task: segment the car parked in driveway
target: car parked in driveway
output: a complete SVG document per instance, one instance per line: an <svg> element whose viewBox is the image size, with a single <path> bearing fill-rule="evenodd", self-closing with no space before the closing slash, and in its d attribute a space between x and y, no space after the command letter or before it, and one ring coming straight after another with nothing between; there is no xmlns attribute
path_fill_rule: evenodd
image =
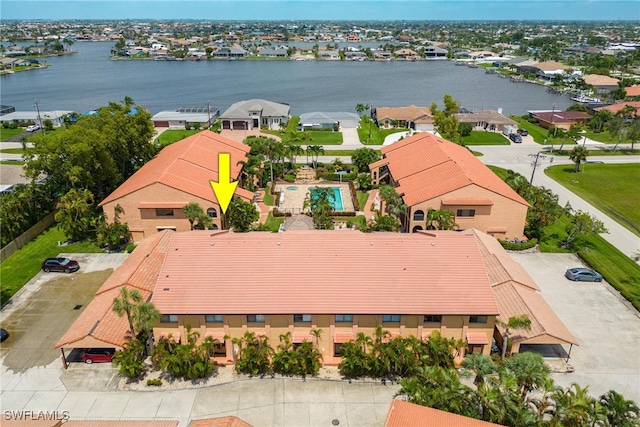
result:
<svg viewBox="0 0 640 427"><path fill-rule="evenodd" d="M41 267L44 272L62 272L69 273L77 271L80 267L77 261L62 257L54 257L46 259L43 263Z"/></svg>
<svg viewBox="0 0 640 427"><path fill-rule="evenodd" d="M3 328L0 328L0 342L4 342L9 336L9 334L7 330Z"/></svg>
<svg viewBox="0 0 640 427"><path fill-rule="evenodd" d="M111 362L113 358L115 353L115 349L111 348L95 348L93 349L85 349L82 356L82 361L88 364L106 362Z"/></svg>
<svg viewBox="0 0 640 427"><path fill-rule="evenodd" d="M40 126L38 125L30 125L26 127L26 131L29 132L34 132L40 129Z"/></svg>
<svg viewBox="0 0 640 427"><path fill-rule="evenodd" d="M565 277L573 281L597 282L601 282L603 278L600 274L592 270L581 267L576 268L572 268L568 269L565 273Z"/></svg>
<svg viewBox="0 0 640 427"><path fill-rule="evenodd" d="M516 133L522 136L527 136L528 134L528 130L523 128L519 128Z"/></svg>
<svg viewBox="0 0 640 427"><path fill-rule="evenodd" d="M513 133L509 135L509 138L515 143L522 143L522 139L521 135L520 135L516 133Z"/></svg>

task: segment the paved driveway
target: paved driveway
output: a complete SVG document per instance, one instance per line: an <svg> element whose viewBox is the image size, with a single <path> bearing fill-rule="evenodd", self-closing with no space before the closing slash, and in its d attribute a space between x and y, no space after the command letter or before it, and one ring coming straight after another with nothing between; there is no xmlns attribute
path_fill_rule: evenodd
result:
<svg viewBox="0 0 640 427"><path fill-rule="evenodd" d="M575 368L575 372L566 374L554 374L554 378L558 384L566 387L574 382L582 386L589 385L590 394L596 397L612 389L635 401L640 403L640 358L638 354L640 347L640 314L608 283L573 282L566 279L563 273L570 267L581 266L581 261L573 254L551 254L533 253L531 254L512 254L512 258L523 266L542 290L542 295L581 345L573 347L569 363Z"/></svg>

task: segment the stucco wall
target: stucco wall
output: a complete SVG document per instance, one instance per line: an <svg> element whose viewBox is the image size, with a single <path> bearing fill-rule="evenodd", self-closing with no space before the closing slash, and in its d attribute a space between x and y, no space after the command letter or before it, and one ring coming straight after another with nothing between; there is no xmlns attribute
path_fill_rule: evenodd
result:
<svg viewBox="0 0 640 427"><path fill-rule="evenodd" d="M527 210L527 206L475 185L470 185L444 195L412 206L410 210L409 231L413 230L417 225L426 230L426 220L428 209L445 210L450 210L456 213L458 209L475 209L475 217L456 217L456 222L461 229L474 228L502 239L521 238L524 230ZM490 206L475 205L442 205L442 201L448 199L489 199L494 203ZM421 209L424 213L424 220L420 221L414 220L414 213ZM497 228L507 229L503 233L489 231Z"/></svg>
<svg viewBox="0 0 640 427"><path fill-rule="evenodd" d="M154 209L141 209L137 206L142 202L162 203L193 202L198 203L205 213L211 206L217 210L217 218L212 218L213 224L222 230L220 206L212 202L192 195L160 183L155 183L104 205L103 210L109 222L113 221L115 205L119 205L124 209L124 213L120 215L120 221L127 224L132 232L133 240L137 242L157 232L159 227L175 227L177 232L190 230L190 224L182 212L180 208L173 209L174 216L167 216L157 217Z"/></svg>

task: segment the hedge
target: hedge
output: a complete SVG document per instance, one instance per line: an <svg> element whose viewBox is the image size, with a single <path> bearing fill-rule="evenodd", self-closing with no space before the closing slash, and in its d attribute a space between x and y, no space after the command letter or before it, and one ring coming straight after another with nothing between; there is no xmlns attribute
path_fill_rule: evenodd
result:
<svg viewBox="0 0 640 427"><path fill-rule="evenodd" d="M514 243L504 240L498 239L501 244L506 250L517 251L521 251L533 248L537 245L538 241L536 238L532 238L532 239L526 242Z"/></svg>

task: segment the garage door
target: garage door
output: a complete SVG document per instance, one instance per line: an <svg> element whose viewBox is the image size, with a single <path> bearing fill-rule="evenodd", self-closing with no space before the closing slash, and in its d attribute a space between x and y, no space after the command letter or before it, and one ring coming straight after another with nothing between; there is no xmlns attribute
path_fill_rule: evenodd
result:
<svg viewBox="0 0 640 427"><path fill-rule="evenodd" d="M154 121L154 126L157 127L169 127L169 122L167 121Z"/></svg>
<svg viewBox="0 0 640 427"><path fill-rule="evenodd" d="M228 121L223 121L222 124L222 128L225 129L231 129L230 124L230 122Z"/></svg>
<svg viewBox="0 0 640 427"><path fill-rule="evenodd" d="M245 129L246 125L246 122L242 121L233 121L233 129L236 130L241 130Z"/></svg>

